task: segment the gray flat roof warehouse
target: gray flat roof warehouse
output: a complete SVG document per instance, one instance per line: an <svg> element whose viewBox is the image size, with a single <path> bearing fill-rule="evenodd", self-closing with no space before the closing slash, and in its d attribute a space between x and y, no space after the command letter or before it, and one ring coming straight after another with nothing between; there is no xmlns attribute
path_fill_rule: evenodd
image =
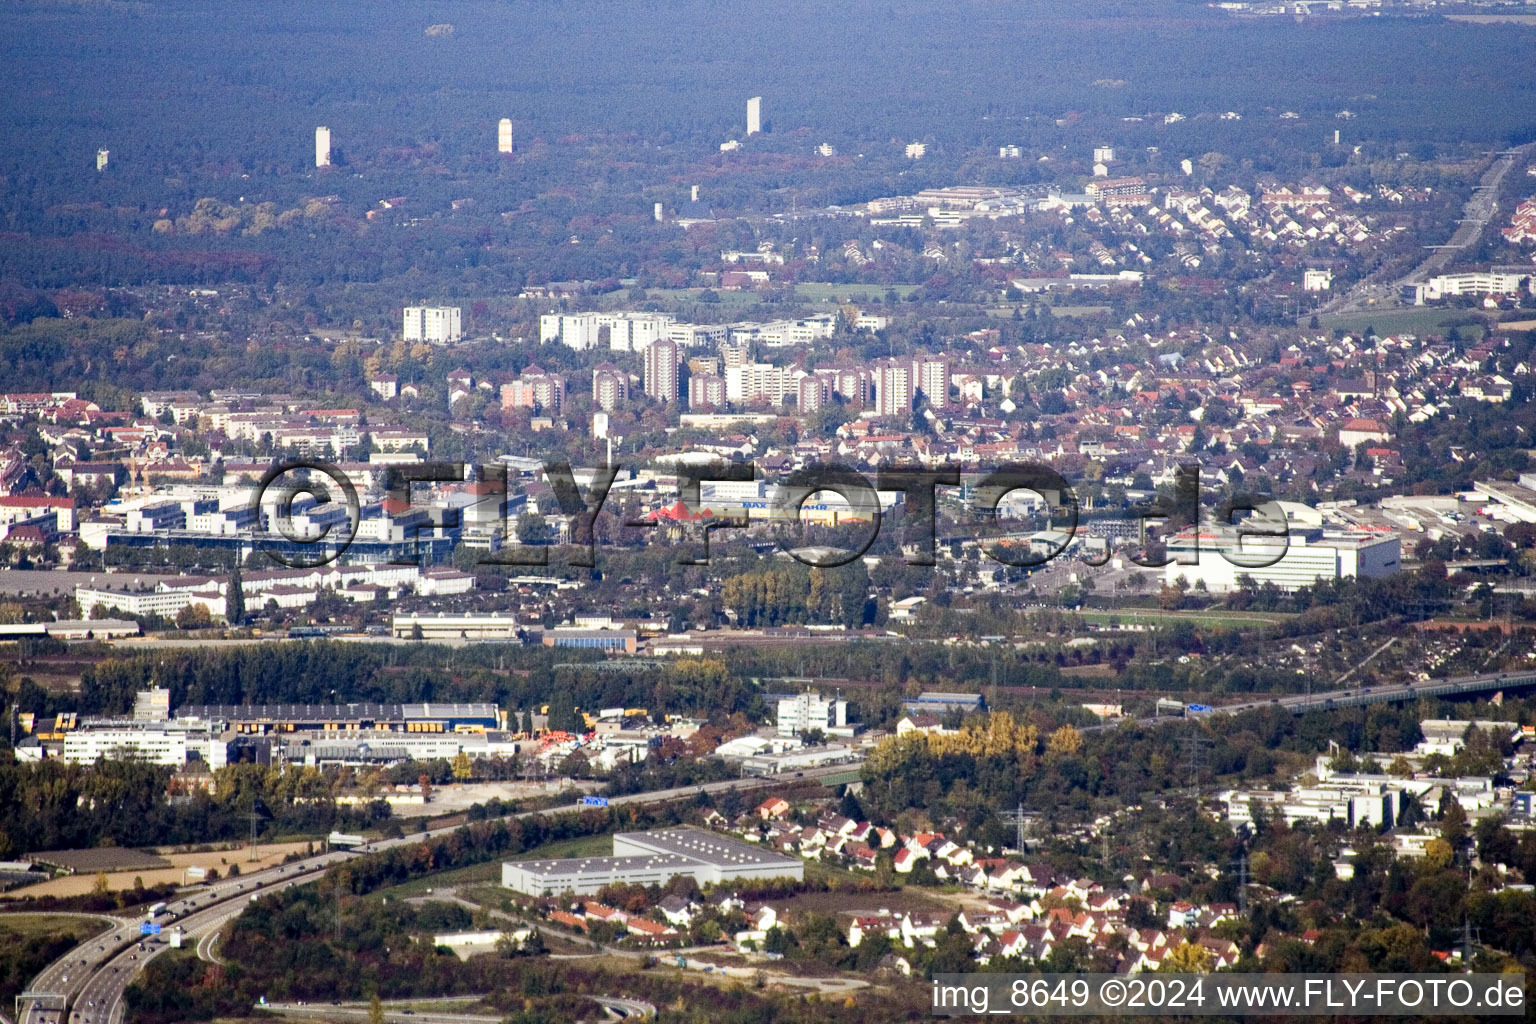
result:
<svg viewBox="0 0 1536 1024"><path fill-rule="evenodd" d="M804 861L743 842L691 828L676 828L614 835L613 856L516 861L503 863L502 884L527 895L590 894L614 884L664 885L676 877L689 875L701 886L736 879L788 878L801 881L804 876Z"/></svg>

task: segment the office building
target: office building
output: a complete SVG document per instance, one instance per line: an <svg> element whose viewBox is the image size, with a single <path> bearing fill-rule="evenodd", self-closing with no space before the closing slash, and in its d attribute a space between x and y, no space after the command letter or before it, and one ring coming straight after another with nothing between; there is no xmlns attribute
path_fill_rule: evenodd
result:
<svg viewBox="0 0 1536 1024"><path fill-rule="evenodd" d="M99 149L96 158L96 169L100 172L105 170L109 163L110 153L109 149Z"/></svg>
<svg viewBox="0 0 1536 1024"><path fill-rule="evenodd" d="M797 736L812 730L818 730L824 733L847 726L847 702L840 699L825 699L810 690L794 697L779 699L777 707L777 731L780 736Z"/></svg>
<svg viewBox="0 0 1536 1024"><path fill-rule="evenodd" d="M613 856L503 862L502 886L531 896L588 895L612 885L663 886L678 876L691 876L700 887L737 879L804 879L804 862L798 858L780 854L761 846L691 828L674 828L614 835Z"/></svg>
<svg viewBox="0 0 1536 1024"><path fill-rule="evenodd" d="M1417 305L1454 296L1475 295L1510 297L1521 294L1523 281L1529 281L1528 291L1536 295L1536 275L1521 271L1495 270L1438 275L1423 282L1402 285L1402 298Z"/></svg>
<svg viewBox="0 0 1536 1024"><path fill-rule="evenodd" d="M117 760L136 759L159 765L179 767L191 761L201 761L213 770L227 764L228 743L209 727L157 721L85 719L80 727L65 733L61 757L68 763L91 764L103 758Z"/></svg>
<svg viewBox="0 0 1536 1024"><path fill-rule="evenodd" d="M411 306L404 309L404 341L423 341L433 344L450 344L458 342L462 336L460 307L437 307Z"/></svg>
<svg viewBox="0 0 1536 1024"><path fill-rule="evenodd" d="M748 136L762 132L761 109L762 98L758 96L750 98L747 102L747 123L746 132Z"/></svg>
<svg viewBox="0 0 1536 1024"><path fill-rule="evenodd" d="M680 361L678 346L670 340L662 339L651 343L644 351L644 389L646 394L664 403L674 403L679 399Z"/></svg>
<svg viewBox="0 0 1536 1024"><path fill-rule="evenodd" d="M514 142L513 125L510 118L501 118L498 125L498 154L509 155L514 152Z"/></svg>
<svg viewBox="0 0 1536 1024"><path fill-rule="evenodd" d="M319 168L331 166L331 133L328 127L320 126L315 129L315 166Z"/></svg>

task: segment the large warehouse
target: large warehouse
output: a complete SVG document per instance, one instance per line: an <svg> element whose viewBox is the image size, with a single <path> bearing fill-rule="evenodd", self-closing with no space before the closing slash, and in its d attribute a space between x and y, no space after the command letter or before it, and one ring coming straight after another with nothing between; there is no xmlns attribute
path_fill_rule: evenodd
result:
<svg viewBox="0 0 1536 1024"><path fill-rule="evenodd" d="M504 862L502 881L505 887L530 895L591 894L613 884L664 885L677 876L689 875L701 886L741 878L788 878L799 881L804 877L804 862L748 843L691 828L676 828L614 835L613 856Z"/></svg>
<svg viewBox="0 0 1536 1024"><path fill-rule="evenodd" d="M250 705L181 705L172 716L177 720L218 723L238 733L249 734L375 730L412 733L471 732L505 728L505 721L496 705L488 703L434 703L396 704L361 703L305 705L293 704Z"/></svg>

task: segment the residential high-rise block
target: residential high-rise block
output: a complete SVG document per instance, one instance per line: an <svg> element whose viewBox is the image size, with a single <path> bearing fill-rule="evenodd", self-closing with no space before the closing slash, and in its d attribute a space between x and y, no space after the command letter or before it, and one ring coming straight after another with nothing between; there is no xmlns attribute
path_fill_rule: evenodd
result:
<svg viewBox="0 0 1536 1024"><path fill-rule="evenodd" d="M458 342L462 338L461 321L461 309L457 307L436 307L412 306L404 308L403 323L403 336L405 341L423 341L434 344L450 344Z"/></svg>
<svg viewBox="0 0 1536 1024"><path fill-rule="evenodd" d="M644 389L646 394L662 402L671 403L678 401L680 390L680 359L678 346L670 340L661 339L651 343L644 351Z"/></svg>
<svg viewBox="0 0 1536 1024"><path fill-rule="evenodd" d="M726 404L725 383L724 378L713 374L699 373L691 376L688 383L688 404L691 409L708 408L721 408Z"/></svg>
<svg viewBox="0 0 1536 1024"><path fill-rule="evenodd" d="M96 158L96 168L99 172L105 170L109 163L110 151L106 149L99 149Z"/></svg>
<svg viewBox="0 0 1536 1024"><path fill-rule="evenodd" d="M950 367L949 361L943 357L924 354L913 357L912 370L912 379L916 393L921 395L931 407L940 408L949 405Z"/></svg>
<svg viewBox="0 0 1536 1024"><path fill-rule="evenodd" d="M877 415L883 417L906 417L911 413L914 403L914 392L912 376L912 363L905 361L894 360L877 366L875 385L875 407Z"/></svg>
<svg viewBox="0 0 1536 1024"><path fill-rule="evenodd" d="M545 372L536 365L530 365L513 381L501 387L501 401L503 409L528 408L538 412L559 413L563 405L565 382L562 376Z"/></svg>
<svg viewBox="0 0 1536 1024"><path fill-rule="evenodd" d="M762 132L761 121L761 103L763 99L759 96L750 98L747 102L747 123L746 132L748 136Z"/></svg>
<svg viewBox="0 0 1536 1024"><path fill-rule="evenodd" d="M594 370L592 381L592 400L602 411L611 411L629 398L629 376L614 364L606 362L597 366Z"/></svg>
<svg viewBox="0 0 1536 1024"><path fill-rule="evenodd" d="M512 154L514 150L514 138L512 122L510 118L503 118L499 120L498 131L498 153L503 154Z"/></svg>
<svg viewBox="0 0 1536 1024"><path fill-rule="evenodd" d="M331 133L328 127L320 126L315 129L315 164L316 168L331 166Z"/></svg>

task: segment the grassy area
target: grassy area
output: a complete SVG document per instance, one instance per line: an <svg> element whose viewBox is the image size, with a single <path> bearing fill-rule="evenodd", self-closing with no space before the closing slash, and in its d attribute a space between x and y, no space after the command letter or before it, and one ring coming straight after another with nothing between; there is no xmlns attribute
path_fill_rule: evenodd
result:
<svg viewBox="0 0 1536 1024"><path fill-rule="evenodd" d="M496 858L487 862L441 872L378 890L371 896L378 897L408 898L429 895L429 891L450 887L465 887L500 883L503 859L518 860L612 855L612 838L609 833L548 843L510 858Z"/></svg>
<svg viewBox="0 0 1536 1024"><path fill-rule="evenodd" d="M551 842L527 851L511 859L518 860L564 858L612 855L612 834L598 834Z"/></svg>
<svg viewBox="0 0 1536 1024"><path fill-rule="evenodd" d="M1085 610L1080 613L1085 621L1102 625L1117 622L1122 625L1147 624L1159 621L1189 621L1201 625L1227 626L1272 625L1294 617L1294 613L1204 610L1123 609L1105 610Z"/></svg>
<svg viewBox="0 0 1536 1024"><path fill-rule="evenodd" d="M9 937L24 938L53 935L66 935L77 941L107 931L108 922L96 919L41 913L23 913L19 914L0 914L0 933Z"/></svg>
<svg viewBox="0 0 1536 1024"><path fill-rule="evenodd" d="M1322 327L1329 330L1340 329L1356 333L1372 326L1381 335L1409 333L1425 336L1432 334L1444 334L1448 329L1445 324L1479 314L1477 310L1418 307L1402 309L1385 309L1335 316L1323 316L1318 319ZM1458 329L1467 341L1481 340L1484 330L1482 323L1463 326Z"/></svg>
<svg viewBox="0 0 1536 1024"><path fill-rule="evenodd" d="M749 307L760 303L760 297L752 290L732 291L714 290L720 301L719 305L727 307ZM658 288L649 288L647 294L657 299L668 299L673 301L698 302L700 295L707 289L697 288L682 288L678 289Z"/></svg>
<svg viewBox="0 0 1536 1024"><path fill-rule="evenodd" d="M429 890L499 881L501 876L501 862L500 858L483 863L451 870L412 880L398 885L377 890L374 896L387 896L402 898L429 895Z"/></svg>
<svg viewBox="0 0 1536 1024"><path fill-rule="evenodd" d="M16 995L45 967L78 943L107 930L107 922L89 918L44 914L0 914L0 1004L8 1007Z"/></svg>
<svg viewBox="0 0 1536 1024"><path fill-rule="evenodd" d="M846 283L800 283L795 288L796 297L802 301L815 302L882 302L888 290L894 290L903 300L920 286L907 284L884 286L868 284Z"/></svg>

